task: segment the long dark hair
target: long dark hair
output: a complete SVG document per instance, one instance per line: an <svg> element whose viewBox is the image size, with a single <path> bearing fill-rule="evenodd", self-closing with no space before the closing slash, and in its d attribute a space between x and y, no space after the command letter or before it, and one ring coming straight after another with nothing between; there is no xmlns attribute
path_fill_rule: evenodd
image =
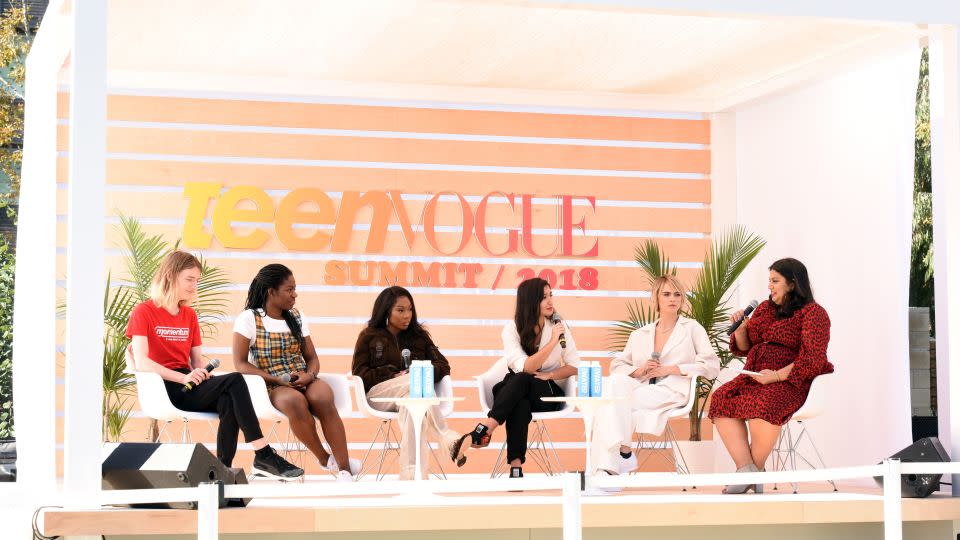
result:
<svg viewBox="0 0 960 540"><path fill-rule="evenodd" d="M516 306L514 320L520 339L521 346L526 354L532 355L537 352L539 344L537 337L541 316L540 305L544 298L544 288L550 286L546 280L539 278L529 278L518 285Z"/></svg>
<svg viewBox="0 0 960 540"><path fill-rule="evenodd" d="M807 270L804 264L794 258L784 258L774 262L768 269L778 272L790 283L794 285L794 289L788 293L783 304L777 307L777 319L789 318L798 310L807 304L814 301L814 297Z"/></svg>
<svg viewBox="0 0 960 540"><path fill-rule="evenodd" d="M281 264L270 264L260 269L250 284L246 301L245 308L255 310L262 309L266 314L266 306L269 290L278 290L287 279L292 275L292 271L287 267ZM304 340L300 323L290 310L282 310L282 315L292 334L303 348Z"/></svg>
<svg viewBox="0 0 960 540"><path fill-rule="evenodd" d="M411 293L403 287L397 286L392 286L385 289L379 294L374 303L370 320L367 323L368 328L375 329L386 329L388 319L395 304L400 297L405 297L410 301L412 314L410 323L406 330L401 332L400 336L416 336L429 339L429 332L418 322L416 307Z"/></svg>

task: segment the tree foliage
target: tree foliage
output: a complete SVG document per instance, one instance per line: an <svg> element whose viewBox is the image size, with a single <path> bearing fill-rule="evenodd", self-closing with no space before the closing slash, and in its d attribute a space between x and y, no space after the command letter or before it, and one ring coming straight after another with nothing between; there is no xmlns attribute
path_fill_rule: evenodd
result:
<svg viewBox="0 0 960 540"><path fill-rule="evenodd" d="M931 307L931 320L933 316L934 296L932 218L931 142L928 50L924 48L921 55L918 86L916 95L915 154L913 207L913 227L911 253L910 292L910 305L918 307Z"/></svg>

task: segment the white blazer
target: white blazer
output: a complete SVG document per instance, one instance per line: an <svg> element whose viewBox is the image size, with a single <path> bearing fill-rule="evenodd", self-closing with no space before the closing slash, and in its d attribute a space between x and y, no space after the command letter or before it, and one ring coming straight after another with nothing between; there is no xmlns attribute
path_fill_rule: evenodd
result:
<svg viewBox="0 0 960 540"><path fill-rule="evenodd" d="M659 360L662 366L675 365L679 367L682 376L669 376L658 379L657 385L663 385L686 396L689 391L690 382L689 377L700 376L710 379L714 378L719 374L720 360L710 342L706 331L697 321L681 316L663 348ZM614 358L611 364L611 374L617 373L628 376L650 359L653 351L656 325L657 320L632 332L623 351Z"/></svg>
<svg viewBox="0 0 960 540"><path fill-rule="evenodd" d="M504 356L501 360L515 372L522 372L525 361L530 355L526 354L521 345L520 338L515 322L511 321L504 325L501 336L504 348ZM562 348L559 344L553 349L538 371L543 372L550 372L565 365L570 365L577 368L579 364L579 357L573 335L568 326L565 336L566 348ZM548 318L542 331L539 347L542 348L551 340L553 324Z"/></svg>

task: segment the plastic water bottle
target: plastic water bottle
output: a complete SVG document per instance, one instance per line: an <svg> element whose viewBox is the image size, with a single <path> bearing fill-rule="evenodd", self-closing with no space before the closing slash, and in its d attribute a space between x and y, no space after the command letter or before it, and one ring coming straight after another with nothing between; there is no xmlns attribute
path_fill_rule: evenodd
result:
<svg viewBox="0 0 960 540"><path fill-rule="evenodd" d="M423 360L421 365L422 373L422 397L435 397L434 367L431 361L427 360Z"/></svg>
<svg viewBox="0 0 960 540"><path fill-rule="evenodd" d="M581 361L578 367L577 395L580 397L588 397L592 394L590 393L591 385L591 362Z"/></svg>
<svg viewBox="0 0 960 540"><path fill-rule="evenodd" d="M600 363L597 361L590 362L590 395L593 397L601 397L602 393L602 369Z"/></svg>
<svg viewBox="0 0 960 540"><path fill-rule="evenodd" d="M409 372L410 376L410 382L409 397L423 397L423 370L420 361L414 360L411 364Z"/></svg>

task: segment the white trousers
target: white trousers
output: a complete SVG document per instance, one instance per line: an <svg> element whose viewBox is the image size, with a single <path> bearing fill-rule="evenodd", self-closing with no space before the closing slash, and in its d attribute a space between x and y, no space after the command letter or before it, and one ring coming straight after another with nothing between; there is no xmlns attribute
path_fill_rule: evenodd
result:
<svg viewBox="0 0 960 540"><path fill-rule="evenodd" d="M667 412L686 403L688 397L665 386L657 384L650 384L622 374L613 374L608 379L604 394L612 396L623 396L629 399L614 401L598 409L595 418L591 446L592 464L595 470L603 469L618 472L619 452L620 445L631 446L634 433L662 434L667 421Z"/></svg>
<svg viewBox="0 0 960 540"><path fill-rule="evenodd" d="M449 448L455 440L459 438L459 434L449 428L438 406L433 406L428 409L422 425L420 457L425 471L427 466L429 457L428 440L437 440L440 444L440 453L446 455ZM401 434L400 451L400 476L404 479L413 479L416 457L412 448L415 443L414 427L407 410L392 403L380 403L370 402L370 406L375 409L386 412L398 412L398 422ZM367 393L367 398L389 398L404 397L409 396L410 374L405 375L381 382L370 389Z"/></svg>

